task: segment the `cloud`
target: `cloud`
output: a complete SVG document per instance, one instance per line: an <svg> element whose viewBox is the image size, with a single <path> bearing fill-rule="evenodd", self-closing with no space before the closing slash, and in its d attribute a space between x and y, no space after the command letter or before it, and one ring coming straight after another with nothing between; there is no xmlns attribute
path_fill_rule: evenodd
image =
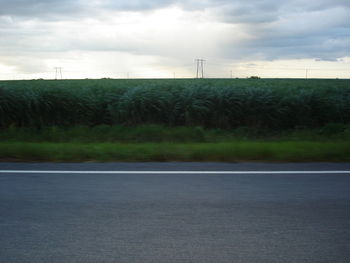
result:
<svg viewBox="0 0 350 263"><path fill-rule="evenodd" d="M172 0L154 0L148 1L140 0L118 1L104 0L98 2L97 6L104 9L120 11L141 11L158 9L166 7L174 3L176 1Z"/></svg>
<svg viewBox="0 0 350 263"><path fill-rule="evenodd" d="M62 16L66 17L79 13L86 10L86 7L81 0L25 0L13 0L9 1L5 0L0 0L0 15L11 16L17 16L25 18L40 17L44 17L48 18L54 16Z"/></svg>
<svg viewBox="0 0 350 263"><path fill-rule="evenodd" d="M254 37L253 41L243 43L243 48L248 54L249 52L263 54L265 59L292 58L310 58L333 59L350 55L350 49L349 43L350 35L350 10L343 7L338 6L327 9L298 12L285 14L272 23L248 25L245 30Z"/></svg>
<svg viewBox="0 0 350 263"><path fill-rule="evenodd" d="M126 53L136 56L155 56L157 61L167 61L167 63L177 65L179 61L199 56L240 61L257 60L298 59L311 58L321 60L336 60L340 58L350 56L350 1L346 0L248 0L127 0L93 0L89 1L77 0L0 0L0 56L5 59L1 62L12 66L16 64L19 71L27 72L46 67L46 61L64 53L81 52L85 54L89 52ZM27 57L38 61L37 66L23 61Z"/></svg>

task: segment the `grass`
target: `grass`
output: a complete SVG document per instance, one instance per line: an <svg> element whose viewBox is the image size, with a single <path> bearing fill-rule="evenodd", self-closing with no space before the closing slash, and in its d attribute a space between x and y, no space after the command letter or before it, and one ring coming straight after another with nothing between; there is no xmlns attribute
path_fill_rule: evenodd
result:
<svg viewBox="0 0 350 263"><path fill-rule="evenodd" d="M0 141L27 142L69 142L92 143L111 143L115 142L126 143L168 142L179 143L220 142L240 141L263 140L289 140L296 141L304 140L309 141L350 140L350 125L339 124L335 123L330 123L322 127L313 129L302 128L279 131L268 129L260 129L245 127L227 130L221 129L205 129L202 127L187 127L183 126L175 127L169 127L161 125L143 125L132 127L117 125L112 126L106 125L101 125L92 127L84 126L68 127L66 128L53 126L39 129L11 127L7 129L0 130Z"/></svg>
<svg viewBox="0 0 350 263"><path fill-rule="evenodd" d="M228 136L230 134L225 131L216 129L210 130L206 130L200 127L168 127L160 125L142 125L134 127L100 125L94 127L80 126L63 128L61 127L47 127L39 129L31 128L22 128L12 127L8 129L0 130L0 141L43 142L80 142L84 143L93 142L127 142L131 143L146 142L201 142L217 140L224 136Z"/></svg>
<svg viewBox="0 0 350 263"><path fill-rule="evenodd" d="M103 162L112 161L199 161L228 162L251 161L295 162L318 161L350 161L350 142L321 142L299 141L288 141L270 142L257 141L253 142L204 143L139 143L135 144L111 143L52 143L44 142L40 143L20 142L0 142L0 160L23 161L72 162L83 161L101 161Z"/></svg>
<svg viewBox="0 0 350 263"><path fill-rule="evenodd" d="M331 123L323 127L316 129L298 129L277 132L273 130L254 129L243 127L231 130L211 129L205 129L201 127L168 127L160 125L143 125L135 127L117 126L109 126L105 125L92 127L82 126L69 128L49 127L40 129L11 127L0 131L0 160L25 161L52 161L56 162L97 161L220 161L227 162L252 161L350 161L350 126Z"/></svg>

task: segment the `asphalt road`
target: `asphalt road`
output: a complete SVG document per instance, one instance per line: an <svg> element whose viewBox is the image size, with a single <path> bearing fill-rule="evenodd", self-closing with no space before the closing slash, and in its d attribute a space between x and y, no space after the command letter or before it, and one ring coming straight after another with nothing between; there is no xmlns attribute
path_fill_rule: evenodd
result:
<svg viewBox="0 0 350 263"><path fill-rule="evenodd" d="M318 173L310 174L161 174L106 174L97 172L93 174L17 173L4 172L4 170L114 171L118 170L149 171L291 171L319 171L350 170L350 164L267 164L249 163L243 164L193 163L48 164L0 163L0 263L42 262L123 263L211 262L216 263L264 262L269 263L307 262L350 263L350 173L338 174Z"/></svg>

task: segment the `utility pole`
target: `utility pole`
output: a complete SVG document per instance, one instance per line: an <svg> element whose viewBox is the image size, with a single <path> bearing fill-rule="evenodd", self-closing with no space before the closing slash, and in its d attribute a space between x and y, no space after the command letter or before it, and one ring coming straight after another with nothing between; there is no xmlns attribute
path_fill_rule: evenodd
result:
<svg viewBox="0 0 350 263"><path fill-rule="evenodd" d="M204 64L205 60L203 59L198 59L194 60L197 62L197 67L196 78L204 78Z"/></svg>
<svg viewBox="0 0 350 263"><path fill-rule="evenodd" d="M234 71L230 70L230 77L233 78L233 72Z"/></svg>
<svg viewBox="0 0 350 263"><path fill-rule="evenodd" d="M58 78L59 75L61 80L62 80L62 67L55 67L55 80L59 79Z"/></svg>
<svg viewBox="0 0 350 263"><path fill-rule="evenodd" d="M308 69L306 69L306 79L308 79Z"/></svg>

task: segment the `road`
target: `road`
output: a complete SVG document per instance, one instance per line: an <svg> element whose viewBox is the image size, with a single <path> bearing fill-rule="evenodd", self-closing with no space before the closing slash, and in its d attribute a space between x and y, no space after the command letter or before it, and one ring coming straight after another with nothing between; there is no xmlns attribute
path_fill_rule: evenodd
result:
<svg viewBox="0 0 350 263"><path fill-rule="evenodd" d="M50 164L0 163L0 263L34 262L39 263L68 263L73 262L90 263L154 263L181 262L246 263L255 262L278 263L300 262L330 263L350 262L350 164L344 163L263 164L255 163L232 164L212 163L162 163ZM140 171L158 171L146 173ZM218 174L219 170L227 173Z"/></svg>

